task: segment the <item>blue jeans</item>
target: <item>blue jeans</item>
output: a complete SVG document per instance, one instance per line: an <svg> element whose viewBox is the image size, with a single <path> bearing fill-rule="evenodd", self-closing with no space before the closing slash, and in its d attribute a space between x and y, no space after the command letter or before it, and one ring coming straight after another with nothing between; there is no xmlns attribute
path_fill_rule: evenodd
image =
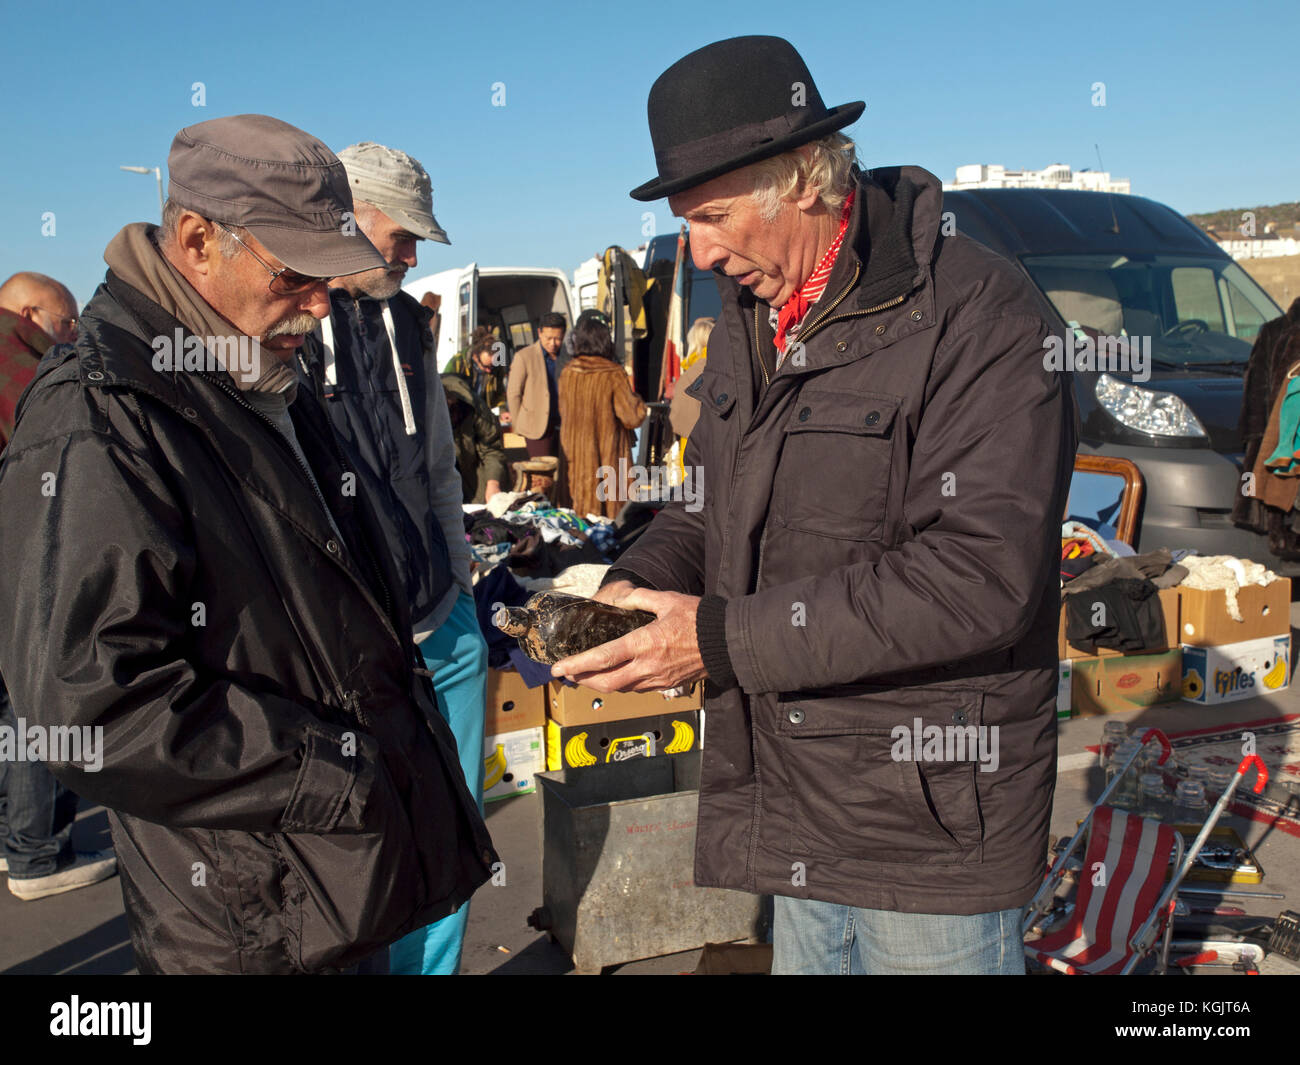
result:
<svg viewBox="0 0 1300 1065"><path fill-rule="evenodd" d="M878 975L939 974L1024 975L1025 969L1019 908L967 916L916 914L858 908L818 901L775 897L772 975Z"/></svg>
<svg viewBox="0 0 1300 1065"><path fill-rule="evenodd" d="M79 798L57 781L43 762L25 760L0 761L0 845L8 862L10 877L17 879L41 877L55 873L71 864L75 859L71 839ZM0 725L18 730L17 714L0 680Z"/></svg>
<svg viewBox="0 0 1300 1065"><path fill-rule="evenodd" d="M434 686L438 708L454 734L467 786L483 812L484 742L487 670L487 648L478 626L473 597L462 591L446 622L419 645ZM390 955L392 974L454 975L459 969L469 909L468 901L458 911L439 921L404 937L392 945Z"/></svg>

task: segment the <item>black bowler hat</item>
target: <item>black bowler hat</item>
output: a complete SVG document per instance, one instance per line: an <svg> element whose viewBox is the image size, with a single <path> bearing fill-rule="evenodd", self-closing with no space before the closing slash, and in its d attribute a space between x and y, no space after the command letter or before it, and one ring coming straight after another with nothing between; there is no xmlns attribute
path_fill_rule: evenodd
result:
<svg viewBox="0 0 1300 1065"><path fill-rule="evenodd" d="M787 40L770 36L747 36L720 41L688 54L663 73L651 87L647 111L659 176L631 191L631 197L642 202L670 196L727 172L782 153L847 126L859 118L866 104L858 101L827 109L801 56Z"/></svg>

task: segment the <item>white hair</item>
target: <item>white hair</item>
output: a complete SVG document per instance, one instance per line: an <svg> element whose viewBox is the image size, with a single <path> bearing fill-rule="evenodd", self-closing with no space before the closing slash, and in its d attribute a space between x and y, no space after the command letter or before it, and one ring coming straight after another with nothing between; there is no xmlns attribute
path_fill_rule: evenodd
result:
<svg viewBox="0 0 1300 1065"><path fill-rule="evenodd" d="M833 214L838 212L852 187L851 172L857 161L854 142L843 134L833 133L801 147L751 165L755 182L752 197L764 221L771 222L779 212L782 202L797 199L802 191L811 187L818 190L822 204Z"/></svg>

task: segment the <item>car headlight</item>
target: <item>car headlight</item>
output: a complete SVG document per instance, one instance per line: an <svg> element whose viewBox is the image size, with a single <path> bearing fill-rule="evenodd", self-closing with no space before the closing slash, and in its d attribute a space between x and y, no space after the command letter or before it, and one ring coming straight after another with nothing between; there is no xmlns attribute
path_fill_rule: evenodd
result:
<svg viewBox="0 0 1300 1065"><path fill-rule="evenodd" d="M1182 398L1173 393L1153 390L1137 386L1104 373L1096 381L1095 394L1100 406L1124 426L1151 435L1171 437L1208 437L1205 428Z"/></svg>

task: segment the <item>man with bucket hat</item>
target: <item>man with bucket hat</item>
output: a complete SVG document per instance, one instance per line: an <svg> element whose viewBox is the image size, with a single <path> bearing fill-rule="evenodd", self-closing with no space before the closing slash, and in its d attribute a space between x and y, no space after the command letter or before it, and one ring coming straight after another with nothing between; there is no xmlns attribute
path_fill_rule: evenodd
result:
<svg viewBox="0 0 1300 1065"><path fill-rule="evenodd" d="M1070 380L1043 367L1050 320L1041 296L1004 260L961 234L961 219L943 214L940 181L916 166L858 170L852 142L838 131L862 114L862 102L827 108L796 49L777 37L743 37L711 44L675 63L651 87L648 111L659 176L631 192L641 201L663 197L689 224L694 264L718 272L723 302L703 374L688 391L703 407L684 461L707 472L704 508L669 503L609 573L599 599L657 613L658 620L621 639L556 664L553 671L602 690L657 690L704 678L709 733L702 754L695 883L775 895L775 973L1024 973L1018 913L1040 882L1054 785L1058 527L1072 469L1076 433Z"/></svg>
<svg viewBox="0 0 1300 1065"><path fill-rule="evenodd" d="M0 576L0 603L12 621L0 634L0 665L18 709L43 726L69 729L98 751L97 764L74 753L50 764L65 784L108 808L134 950L141 973L385 971L388 943L455 910L487 879L496 856L411 642L404 582L393 567L378 519L314 397L297 389L297 348L327 308L326 278L384 268L385 259L348 225L352 203L344 168L320 140L267 115L213 119L178 132L169 157L169 195L161 227L129 224L107 246L108 276L83 311L77 345L56 349L24 396L0 476L0 533L9 556Z"/></svg>
<svg viewBox="0 0 1300 1065"><path fill-rule="evenodd" d="M417 265L416 242L451 243L432 213L432 183L422 164L404 152L372 142L361 142L339 152L352 194L356 229L383 255L387 265L330 281L330 309L304 347L304 361L351 466L358 471L363 489L377 505L388 548L406 585L416 645L433 682L438 708L455 736L464 777L481 810L487 666L487 648L477 625L462 511L462 481L455 464L455 441L436 363L428 310L400 288L406 272ZM456 913L395 943L390 957L394 973L454 974L459 966L469 903Z"/></svg>

